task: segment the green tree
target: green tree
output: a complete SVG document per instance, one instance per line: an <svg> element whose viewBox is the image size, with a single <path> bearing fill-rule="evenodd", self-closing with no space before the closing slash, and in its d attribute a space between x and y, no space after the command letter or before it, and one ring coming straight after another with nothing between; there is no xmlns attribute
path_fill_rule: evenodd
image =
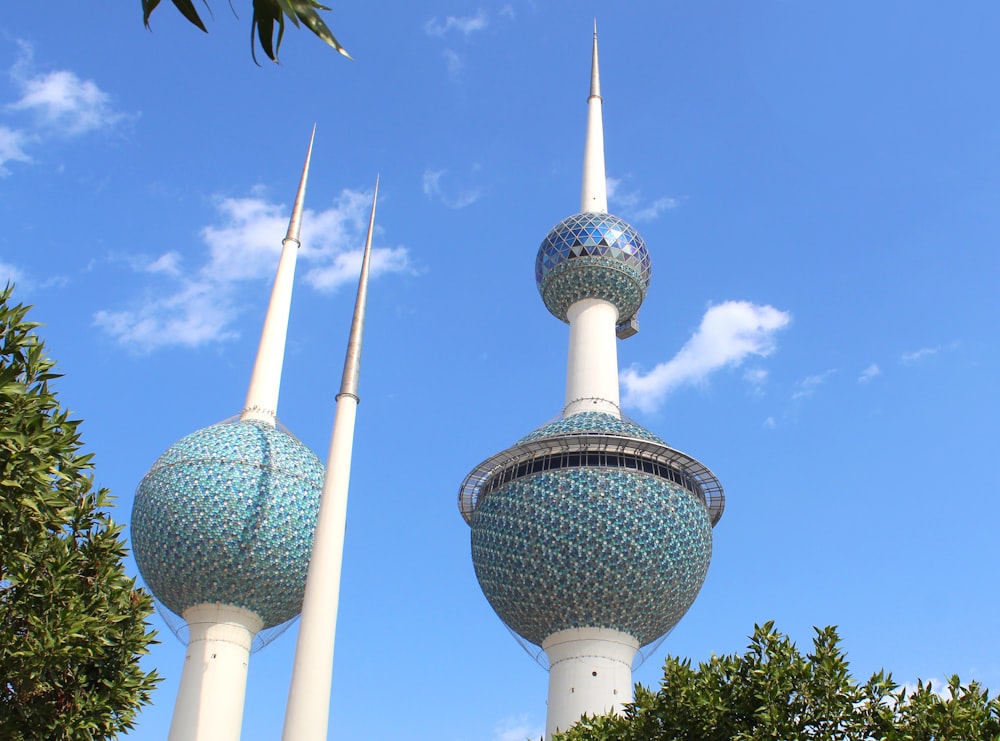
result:
<svg viewBox="0 0 1000 741"><path fill-rule="evenodd" d="M59 405L49 383L58 376L35 330L38 324L25 319L29 306L10 305L11 287L0 289L0 737L6 741L105 739L132 727L138 708L149 702L149 693L159 679L154 671L144 672L138 662L154 639L145 621L152 611L152 599L125 574L122 530L107 513L110 499L106 489L93 489L91 454L82 454L78 425Z"/></svg>
<svg viewBox="0 0 1000 741"><path fill-rule="evenodd" d="M315 0L253 0L251 36L251 50L255 63L256 59L253 37L255 33L268 59L276 62L285 29L286 17L296 28L303 22L318 38L349 59L349 54L336 39L317 11L322 10L327 11L332 10ZM207 33L207 29L198 13L193 0L171 0L175 6L190 23ZM145 25L148 29L150 16L162 0L141 0ZM207 0L203 0L206 6L210 10Z"/></svg>
<svg viewBox="0 0 1000 741"><path fill-rule="evenodd" d="M957 676L950 680L944 697L929 684L919 683L915 691L900 687L885 672L878 672L862 685L855 681L834 627L816 629L812 652L803 656L793 642L768 623L756 627L745 654L714 657L693 669L690 660L667 657L659 692L636 686L636 700L621 714L586 718L567 732L556 735L554 741L792 741L807 739L830 741L982 741L1000 739L1000 704L975 682L963 686Z"/></svg>

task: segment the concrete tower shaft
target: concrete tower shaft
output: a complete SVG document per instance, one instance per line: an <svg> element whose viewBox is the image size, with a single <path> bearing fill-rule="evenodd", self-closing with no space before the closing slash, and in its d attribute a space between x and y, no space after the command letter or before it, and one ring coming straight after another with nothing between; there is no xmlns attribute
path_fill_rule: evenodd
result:
<svg viewBox="0 0 1000 741"><path fill-rule="evenodd" d="M472 561L484 595L505 624L526 641L544 649L550 669L546 734L569 728L582 715L616 711L632 699L631 667L637 650L668 632L688 610L705 580L712 552L712 529L725 508L722 487L708 468L620 414L617 339L635 334L637 313L648 290L651 268L646 243L630 224L608 213L596 28L593 47L581 211L556 225L539 246L535 264L536 284L548 310L570 326L565 403L560 416L474 468L460 487L459 508L471 528Z"/></svg>
<svg viewBox="0 0 1000 741"><path fill-rule="evenodd" d="M244 409L237 418L198 430L174 444L159 458L137 487L131 520L133 548L139 570L155 598L187 623L189 640L169 735L170 741L239 741L250 650L257 632L291 620L300 610L324 472L320 460L303 444L276 422L276 411L304 193L312 149L311 141L283 248Z"/></svg>

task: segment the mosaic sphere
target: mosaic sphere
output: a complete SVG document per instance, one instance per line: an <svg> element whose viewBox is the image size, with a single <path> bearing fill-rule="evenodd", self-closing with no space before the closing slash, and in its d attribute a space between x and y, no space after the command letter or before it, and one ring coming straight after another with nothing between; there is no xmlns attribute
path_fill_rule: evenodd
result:
<svg viewBox="0 0 1000 741"><path fill-rule="evenodd" d="M535 273L537 287L548 310L562 321L567 321L567 311L572 304L582 299L593 298L606 300L618 308L618 322L626 322L635 315L645 297L651 274L651 263L645 243L636 230L621 218L610 214L584 212L565 219L551 230L540 245L536 258Z"/></svg>
<svg viewBox="0 0 1000 741"><path fill-rule="evenodd" d="M706 576L712 552L712 530L706 506L690 492L666 480L637 471L591 467L579 467L543 472L507 483L481 500L472 516L472 556L477 578L489 603L507 625L526 640L539 646L549 635L564 629L590 627L611 628L632 636L643 646L671 630L692 604Z"/></svg>
<svg viewBox="0 0 1000 741"><path fill-rule="evenodd" d="M284 430L256 421L221 423L194 432L167 449L138 485L132 515L132 544L137 565L152 593L177 615L197 603L232 604L258 614L266 628L283 623L300 612L324 475L323 464L304 444Z"/></svg>

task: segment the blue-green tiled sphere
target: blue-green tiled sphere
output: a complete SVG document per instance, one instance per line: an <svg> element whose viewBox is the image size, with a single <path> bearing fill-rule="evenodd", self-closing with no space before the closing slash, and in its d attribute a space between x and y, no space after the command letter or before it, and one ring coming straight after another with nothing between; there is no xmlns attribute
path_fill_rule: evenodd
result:
<svg viewBox="0 0 1000 741"><path fill-rule="evenodd" d="M568 417L563 417L543 425L519 440L517 444L523 443L538 439L572 435L598 434L631 437L666 445L661 438L638 424L605 412L579 412Z"/></svg>
<svg viewBox="0 0 1000 741"><path fill-rule="evenodd" d="M674 483L637 471L591 467L578 467L543 472L510 482L484 496L472 515L472 556L477 578L491 606L511 629L537 646L558 630L586 627L610 628L629 634L644 646L670 630L691 606L706 576L712 549L712 531L704 502Z"/></svg>
<svg viewBox="0 0 1000 741"><path fill-rule="evenodd" d="M583 212L565 219L550 231L539 247L535 269L536 283L543 300L550 312L562 321L567 321L567 310L573 303L586 298L604 299L618 308L618 322L625 322L634 316L645 297L651 274L651 263L645 243L636 230L621 218L610 214Z"/></svg>
<svg viewBox="0 0 1000 741"><path fill-rule="evenodd" d="M190 434L168 449L141 481L136 494L132 516L132 543L138 568L153 594L174 613L181 614L189 607L202 603L230 604L255 612L268 628L294 618L300 611L324 474L323 464L306 446L284 430L260 422L250 421L214 425Z"/></svg>

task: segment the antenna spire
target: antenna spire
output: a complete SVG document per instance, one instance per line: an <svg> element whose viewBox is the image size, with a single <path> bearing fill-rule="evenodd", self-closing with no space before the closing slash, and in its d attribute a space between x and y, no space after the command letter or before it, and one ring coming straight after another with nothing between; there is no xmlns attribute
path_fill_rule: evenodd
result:
<svg viewBox="0 0 1000 741"><path fill-rule="evenodd" d="M328 458L302 607L301 619L282 738L286 741L324 741L328 736L330 698L347 510L349 484L358 396L357 391L374 219L378 188L377 179L359 280L358 290L340 392L336 398L336 408Z"/></svg>
<svg viewBox="0 0 1000 741"><path fill-rule="evenodd" d="M379 183L379 176L377 176L374 190L369 223L359 279L357 295L340 390L337 399L342 395L349 395L360 401L357 392L359 376L362 339L364 325L373 231Z"/></svg>
<svg viewBox="0 0 1000 741"><path fill-rule="evenodd" d="M276 424L276 413L287 331L297 252L300 245L300 232L306 187L316 127L314 125L287 232L282 244L282 249L263 328L244 408L240 416L241 421L256 420L272 425Z"/></svg>
<svg viewBox="0 0 1000 741"><path fill-rule="evenodd" d="M581 212L606 213L608 209L604 146L602 103L599 74L597 24L595 18L594 27L590 92L588 99L588 121L584 156L583 179L581 201Z"/></svg>

